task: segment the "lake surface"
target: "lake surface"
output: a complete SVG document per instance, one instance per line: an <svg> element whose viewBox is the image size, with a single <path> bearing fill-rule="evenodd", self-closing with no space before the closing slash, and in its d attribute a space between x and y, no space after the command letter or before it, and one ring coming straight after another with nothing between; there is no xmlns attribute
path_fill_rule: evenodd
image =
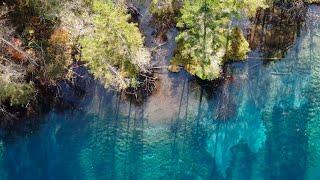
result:
<svg viewBox="0 0 320 180"><path fill-rule="evenodd" d="M158 91L138 105L120 94L104 90L98 83L93 83L88 93L80 102L76 109L62 112L52 111L44 115L39 119L29 120L15 131L0 130L0 179L166 179L233 179L237 180L258 179L320 179L320 27L317 19L320 15L320 8L312 5L308 11L308 20L293 44L286 53L285 58L277 61L267 62L258 57L262 56L261 52L253 51L247 61L226 65L227 79L217 87L207 84L200 85L197 81L183 72L177 74L159 73ZM169 47L175 44L165 45L159 55L165 59L171 56L173 52ZM167 34L170 40L177 32L173 30Z"/></svg>

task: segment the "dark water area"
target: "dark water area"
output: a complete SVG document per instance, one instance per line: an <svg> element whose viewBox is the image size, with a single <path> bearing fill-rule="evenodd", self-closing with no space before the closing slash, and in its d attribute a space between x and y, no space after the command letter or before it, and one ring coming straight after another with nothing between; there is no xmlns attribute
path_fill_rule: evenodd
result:
<svg viewBox="0 0 320 180"><path fill-rule="evenodd" d="M105 89L96 83L91 85L88 92L75 109L61 112L53 110L37 119L30 120L14 131L0 130L0 179L167 179L234 179L238 180L257 179L320 179L320 28L319 24L320 10L316 5L308 8L306 25L280 61L269 61L259 58L250 58L246 61L228 64L225 69L227 77L219 86L213 87L209 84L200 84L184 72L170 74L165 71L159 73L158 90L141 104L137 105L125 96ZM168 43L157 51L159 58L163 58L159 65L165 65L173 52L173 44ZM169 42L176 35L177 31L173 29L168 32ZM264 55L257 50L250 53L250 57L259 57ZM150 28L146 32L152 33Z"/></svg>

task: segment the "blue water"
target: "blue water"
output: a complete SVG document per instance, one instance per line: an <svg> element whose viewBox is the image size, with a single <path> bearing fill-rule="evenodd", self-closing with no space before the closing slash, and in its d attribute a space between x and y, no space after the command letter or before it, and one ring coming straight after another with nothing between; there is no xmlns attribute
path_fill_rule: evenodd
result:
<svg viewBox="0 0 320 180"><path fill-rule="evenodd" d="M53 110L37 119L28 121L14 132L1 130L0 149L0 179L167 179L234 179L238 180L257 179L320 179L320 27L314 19L310 18L292 47L288 51L284 59L267 63L259 58L248 59L247 61L230 64L226 67L229 77L222 84L215 88L208 85L200 85L192 78L183 73L164 76L163 87L143 103L138 105L117 93L105 90L97 83L90 87L90 92L81 101L76 109L60 112ZM319 16L320 12L317 7L310 7L309 16ZM256 51L250 54L251 57L260 57L260 53Z"/></svg>

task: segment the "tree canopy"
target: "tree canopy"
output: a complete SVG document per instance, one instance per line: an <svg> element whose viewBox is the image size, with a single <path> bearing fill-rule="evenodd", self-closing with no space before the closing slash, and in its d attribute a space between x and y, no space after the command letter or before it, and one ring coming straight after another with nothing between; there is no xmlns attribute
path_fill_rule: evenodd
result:
<svg viewBox="0 0 320 180"><path fill-rule="evenodd" d="M111 1L93 0L93 19L94 31L91 33L84 36L80 41L82 48L83 61L87 63L90 71L96 78L102 80L106 87L113 87L119 90L129 87L137 87L137 77L140 72L146 70L150 59L150 55L143 45L143 38L136 24L132 23L128 23L129 16L121 6L116 6Z"/></svg>
<svg viewBox="0 0 320 180"><path fill-rule="evenodd" d="M246 58L245 54L249 51L249 46L240 29L235 27L232 23L233 19L239 18L244 15L249 16L254 14L258 7L266 7L265 2L262 0L251 1L247 0L240 1L236 0L226 0L222 2L215 0L196 0L192 1L185 1L181 11L181 17L178 18L177 26L182 30L176 39L178 45L176 54L171 63L176 65L179 64L183 64L188 72L201 78L201 79L212 80L220 77L221 67L224 61L233 58L238 58L232 60L240 60Z"/></svg>
<svg viewBox="0 0 320 180"><path fill-rule="evenodd" d="M132 19L128 13L133 1L121 0L4 0L0 7L0 104L25 105L38 93L40 88L56 88L61 81L68 81L74 77L73 67L84 63L87 67L89 72L107 88L112 88L119 91L129 88L136 88L143 85L140 77L152 74L149 70L152 51L147 49L144 44L143 34L139 29L138 24L131 23ZM318 0L231 0L151 0L147 2L151 16L149 23L151 27L155 28L155 35L165 42L168 29L177 27L179 33L176 38L177 46L174 56L171 61L172 68L182 64L189 73L205 80L212 80L220 78L223 64L227 62L245 59L250 49L239 20L248 17L254 16L258 8L264 8L268 5L280 3L295 12L295 8L289 8L297 3L301 4L318 2ZM135 12L139 15L138 8L133 7Z"/></svg>

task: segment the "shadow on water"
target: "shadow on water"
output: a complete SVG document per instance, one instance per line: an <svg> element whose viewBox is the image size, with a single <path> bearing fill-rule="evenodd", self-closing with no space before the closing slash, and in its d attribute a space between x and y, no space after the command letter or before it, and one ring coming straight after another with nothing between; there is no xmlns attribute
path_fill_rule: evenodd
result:
<svg viewBox="0 0 320 180"><path fill-rule="evenodd" d="M286 53L292 46L300 35L301 30L305 25L306 20L307 16L307 11L308 7L301 1L298 5L292 6L288 6L282 5L283 3L279 5L275 4L271 7L265 10L261 10L257 13L252 26L250 29L249 40L251 49L261 51L266 62L279 58L280 59L285 57Z"/></svg>

